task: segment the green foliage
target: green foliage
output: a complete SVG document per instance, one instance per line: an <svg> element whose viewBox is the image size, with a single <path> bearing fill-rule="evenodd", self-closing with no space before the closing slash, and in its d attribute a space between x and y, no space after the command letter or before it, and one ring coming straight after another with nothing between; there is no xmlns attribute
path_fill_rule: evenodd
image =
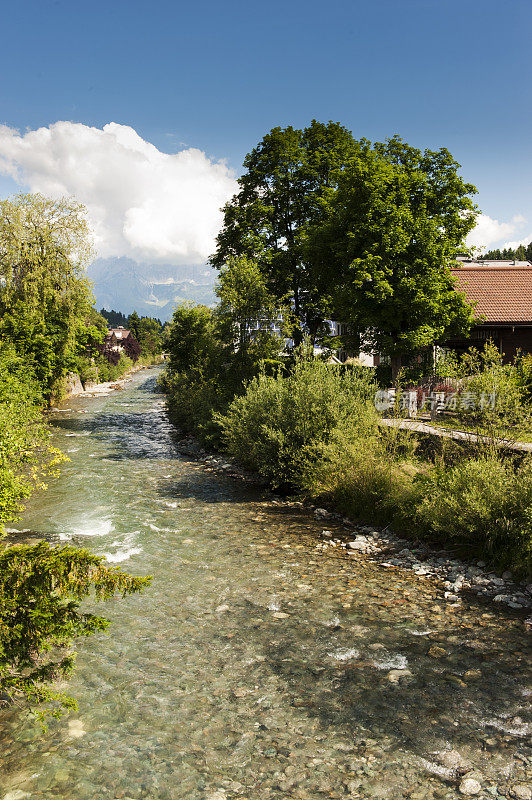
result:
<svg viewBox="0 0 532 800"><path fill-rule="evenodd" d="M77 355L86 343L80 344L79 337L87 339L85 322L90 313L92 298L84 270L85 262L90 255L89 236L83 207L70 200L53 201L38 195L22 195L13 199L0 201L0 337L13 342L19 354L35 374L47 399L68 372L75 368Z"/></svg>
<svg viewBox="0 0 532 800"><path fill-rule="evenodd" d="M380 440L361 442L350 448L334 461L321 465L310 488L312 496L332 505L344 514L367 523L387 525L393 524L398 530L405 530L405 524L410 520L411 510L417 498L414 486L414 477L419 467L408 460L395 459L388 453Z"/></svg>
<svg viewBox="0 0 532 800"><path fill-rule="evenodd" d="M422 152L405 144L398 137L373 145L364 139L357 142L349 131L337 123L322 124L314 120L306 129L273 128L244 159L245 173L239 180L240 190L224 208L224 222L211 263L221 269L232 256L254 258L277 304L286 298L294 310L293 339L298 345L306 331L313 341L324 333L323 322L332 316L349 324L354 336L361 335L381 351L398 357L467 330L474 316L461 294L457 293L449 268L463 251L465 236L474 227L476 210L469 196L477 190L458 176L458 166L446 149Z"/></svg>
<svg viewBox="0 0 532 800"><path fill-rule="evenodd" d="M327 298L336 318L350 324L352 329L363 334L367 342L378 351L396 357L412 353L450 336L467 331L473 319L472 310L457 290L449 268L462 250L465 237L475 224L475 208L469 197L476 190L458 176L458 165L446 150L421 152L394 138L383 144L363 144L358 154L351 159L340 179L338 189L327 197L327 212L322 221L307 232L306 250L315 283L321 293Z"/></svg>
<svg viewBox="0 0 532 800"><path fill-rule="evenodd" d="M166 372L162 383L168 397L168 408L176 425L183 430L193 432L201 439L215 445L218 429L213 420L213 414L224 407L232 398L237 388L233 383L231 364L232 348L221 341L213 311L207 307L184 304L177 307L166 335L165 348L169 354Z"/></svg>
<svg viewBox="0 0 532 800"><path fill-rule="evenodd" d="M502 250L498 249L485 252L478 260L525 260L532 261L532 241L527 246L519 245L515 250L511 248L506 248Z"/></svg>
<svg viewBox="0 0 532 800"><path fill-rule="evenodd" d="M95 364L97 371L97 380L100 382L110 382L118 380L123 375L131 369L133 365L133 361L122 353L121 352L119 360L116 364L109 363L105 357L99 357Z"/></svg>
<svg viewBox="0 0 532 800"><path fill-rule="evenodd" d="M319 361L298 362L289 376L260 374L249 383L245 395L236 398L229 407L227 414L219 419L228 451L245 466L255 470L275 487L302 489L309 485L322 462L341 458L345 448L376 435L376 416L371 400L375 388L365 372L346 371Z"/></svg>
<svg viewBox="0 0 532 800"><path fill-rule="evenodd" d="M527 397L532 385L532 357L519 355L512 363L503 363L503 358L497 347L491 342L487 342L482 350L471 348L459 358L451 352L439 359L436 365L437 372L441 377L455 379L458 395L463 397L467 392L475 399L470 408L461 408L458 403L458 416L466 421L479 423L484 426L489 424L503 427L512 426L516 427L529 425L530 407Z"/></svg>
<svg viewBox="0 0 532 800"><path fill-rule="evenodd" d="M279 356L283 344L280 333L274 333L273 326L282 322L282 314L269 290L256 261L243 257L230 257L227 264L221 269L216 292L220 300L216 316L221 337L227 342L234 342L236 358L241 362L241 370L263 359L274 359Z"/></svg>
<svg viewBox="0 0 532 800"><path fill-rule="evenodd" d="M301 340L301 328L306 328L313 337L327 313L325 298L315 291L315 285L309 280L308 267L303 248L307 227L318 222L323 216L321 200L325 193L336 186L340 174L358 146L350 132L340 124L331 122L324 124L313 120L307 128L300 130L290 127L272 129L244 159L245 174L239 179L240 190L224 208L224 226L217 240L217 251L211 260L214 266L222 268L232 256L246 256L257 261L269 289L279 303L286 297L293 303L296 323L292 333L297 343Z"/></svg>
<svg viewBox="0 0 532 800"><path fill-rule="evenodd" d="M144 316L140 318L135 310L128 318L125 327L131 331L141 346L141 352L145 355L159 355L162 351L163 329L161 321L155 318Z"/></svg>
<svg viewBox="0 0 532 800"><path fill-rule="evenodd" d="M109 327L114 328L121 326L127 329L128 317L121 312L113 310L109 311L103 308L102 308L99 313L107 322Z"/></svg>
<svg viewBox="0 0 532 800"><path fill-rule="evenodd" d="M57 451L49 445L49 434L42 420L42 396L39 384L23 360L17 356L12 345L0 341L0 535L3 531L5 522L17 518L23 509L24 503L34 489L42 485L43 478L63 459Z"/></svg>
<svg viewBox="0 0 532 800"><path fill-rule="evenodd" d="M203 305L193 306L187 303L176 307L166 338L165 347L169 353L168 372L170 376L183 372L192 372L196 375L201 376L208 370L219 349L219 343L215 330L215 325L212 310Z"/></svg>
<svg viewBox="0 0 532 800"><path fill-rule="evenodd" d="M168 395L168 406L175 423L182 429L193 433L206 443L216 447L219 443L220 428L215 418L215 413L224 411L235 396L243 391L245 381L256 374L265 359L272 363L278 360L280 348L280 337L267 329L252 330L252 323L260 311L262 322L268 314L272 315L269 305L269 296L253 263L243 259L234 259L222 273L218 291L221 298L220 307L214 311L204 306L181 305L177 307L166 335L165 348L169 354L167 369L162 383ZM256 286L255 277L260 281Z"/></svg>
<svg viewBox="0 0 532 800"><path fill-rule="evenodd" d="M469 548L472 554L479 553L488 554L498 565L511 568L521 575L530 574L532 567L532 459L527 458L521 466L516 467L507 460L493 456L466 460L452 467L436 467L418 479L419 500L412 520L429 534L445 540L454 541Z"/></svg>
<svg viewBox="0 0 532 800"><path fill-rule="evenodd" d="M53 547L44 542L36 545L22 545L7 547L0 554L0 691L4 696L4 702L24 702L42 718L48 713L58 717L62 710L75 707L75 701L49 684L69 675L74 667L74 658L71 652L63 651L76 638L107 629L109 623L101 617L81 610L80 601L92 593L96 600L107 600L117 593L123 596L137 592L149 584L151 579L128 576L119 569L106 566L102 557L97 556L84 549L69 547Z"/></svg>

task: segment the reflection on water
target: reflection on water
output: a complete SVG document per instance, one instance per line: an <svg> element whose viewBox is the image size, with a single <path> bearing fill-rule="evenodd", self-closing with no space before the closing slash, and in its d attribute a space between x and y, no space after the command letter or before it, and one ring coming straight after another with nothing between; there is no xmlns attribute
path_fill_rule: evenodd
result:
<svg viewBox="0 0 532 800"><path fill-rule="evenodd" d="M153 585L146 593L106 605L112 631L79 644L78 669L69 687L81 706L74 719L52 722L46 733L14 709L1 718L2 772L0 798L197 800L284 798L458 798L457 773L440 751L456 750L475 770L486 796L503 796L522 781L530 764L527 657L522 626L478 605L448 608L435 588L408 575L398 577L347 554L315 550L319 525L299 509L273 502L237 482L214 475L178 453L155 384L155 372L136 374L130 388L103 398L68 400L69 410L53 416L56 444L69 451L71 461L46 493L34 498L20 526L55 540L82 544L137 574L153 574Z"/></svg>

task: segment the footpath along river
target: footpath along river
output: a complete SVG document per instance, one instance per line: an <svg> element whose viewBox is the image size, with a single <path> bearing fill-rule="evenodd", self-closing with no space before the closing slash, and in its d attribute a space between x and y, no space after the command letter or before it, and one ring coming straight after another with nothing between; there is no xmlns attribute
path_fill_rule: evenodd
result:
<svg viewBox="0 0 532 800"><path fill-rule="evenodd" d="M74 718L51 721L46 732L17 709L0 712L0 800L48 799L61 800L238 800L340 798L377 798L425 800L461 797L469 789L484 797L527 797L527 771L531 768L529 662L522 622L473 599L449 608L436 585L398 570L383 569L364 556L317 548L324 526L302 509L275 501L256 487L216 474L180 453L164 410L164 398L155 390L157 369L137 373L125 389L103 397L70 399L52 418L55 442L72 459L45 492L34 496L19 527L54 542L83 545L135 574L153 574L153 585L142 594L106 604L101 608L112 622L110 632L79 643L77 669L69 687L80 703Z"/></svg>

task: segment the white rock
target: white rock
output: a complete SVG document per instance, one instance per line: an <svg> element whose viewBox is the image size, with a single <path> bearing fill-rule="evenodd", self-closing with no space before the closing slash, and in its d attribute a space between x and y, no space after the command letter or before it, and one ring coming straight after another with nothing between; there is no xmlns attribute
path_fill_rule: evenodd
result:
<svg viewBox="0 0 532 800"><path fill-rule="evenodd" d="M368 544L366 540L362 539L358 539L348 543L348 548L359 551L364 551L368 549Z"/></svg>
<svg viewBox="0 0 532 800"><path fill-rule="evenodd" d="M459 786L459 790L461 794L470 796L479 794L482 788L480 783L476 779L465 777L461 782Z"/></svg>
<svg viewBox="0 0 532 800"><path fill-rule="evenodd" d="M406 669L393 669L387 674L387 678L391 683L396 684L400 681L401 678L411 677L412 673L409 669L405 668Z"/></svg>
<svg viewBox="0 0 532 800"><path fill-rule="evenodd" d="M31 796L29 793L19 789L14 790L9 792L3 797L3 800L23 800L26 798L30 798Z"/></svg>
<svg viewBox="0 0 532 800"><path fill-rule="evenodd" d="M83 726L83 721L79 719L70 719L68 722L68 736L71 738L79 738L83 737L86 733Z"/></svg>

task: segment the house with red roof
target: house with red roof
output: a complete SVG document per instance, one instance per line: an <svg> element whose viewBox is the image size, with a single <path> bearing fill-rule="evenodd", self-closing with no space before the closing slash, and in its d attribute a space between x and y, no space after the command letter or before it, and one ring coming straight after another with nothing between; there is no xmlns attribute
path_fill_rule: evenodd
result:
<svg viewBox="0 0 532 800"><path fill-rule="evenodd" d="M460 351L472 346L481 347L487 340L492 340L504 356L505 361L511 361L518 350L532 354L532 263L528 261L489 261L460 259L461 267L451 270L457 282L457 288L465 294L467 301L474 305L476 315L482 320L473 327L467 340L452 340L448 342L449 346Z"/></svg>
<svg viewBox="0 0 532 800"><path fill-rule="evenodd" d="M138 341L132 332L122 326L116 328L110 329L102 344L101 351L110 363L117 364L122 353L135 361L139 358L141 351L141 347Z"/></svg>

